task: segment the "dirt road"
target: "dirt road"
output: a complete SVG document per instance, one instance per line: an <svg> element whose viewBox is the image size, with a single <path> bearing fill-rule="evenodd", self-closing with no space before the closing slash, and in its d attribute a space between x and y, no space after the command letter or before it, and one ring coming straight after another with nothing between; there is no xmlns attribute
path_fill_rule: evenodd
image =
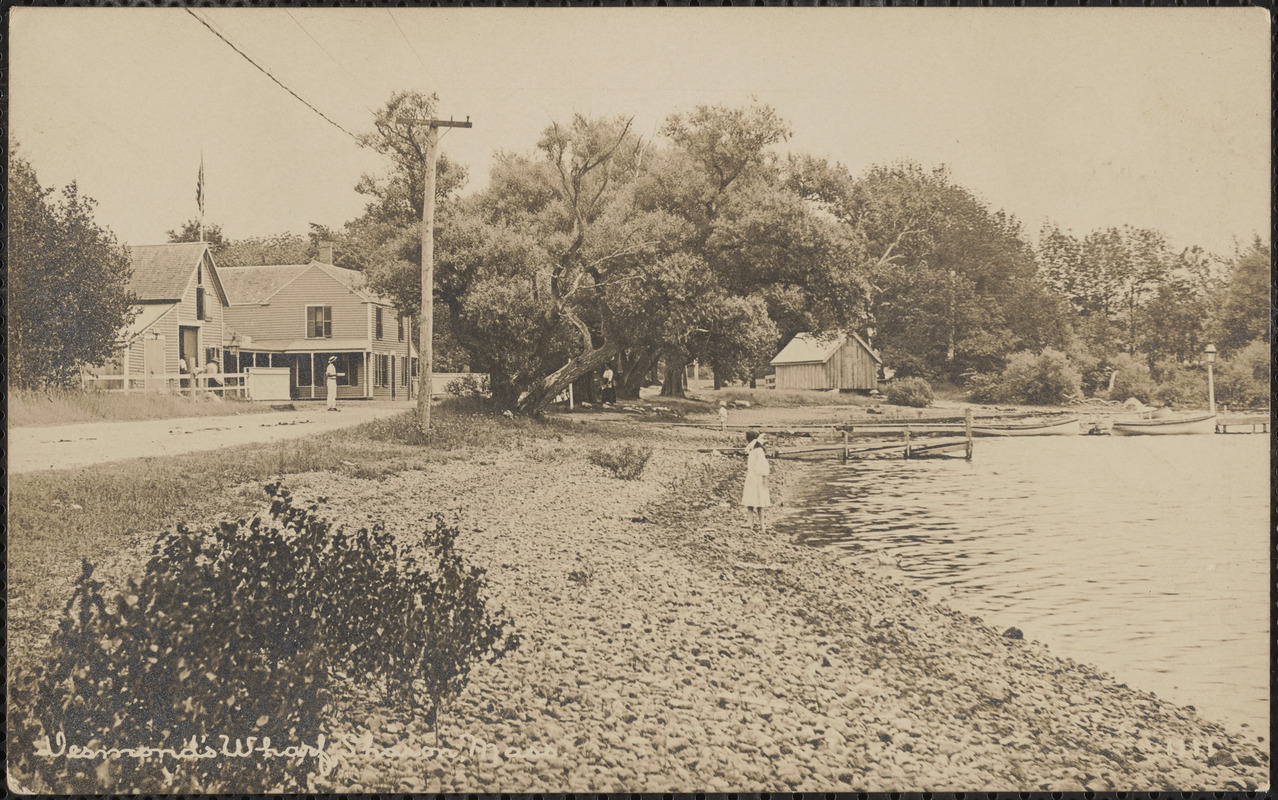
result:
<svg viewBox="0 0 1278 800"><path fill-rule="evenodd" d="M63 469L135 458L174 455L250 443L270 442L301 437L351 426L403 412L412 408L406 401L345 402L338 412L327 412L322 404L304 404L291 411L267 411L261 414L119 422L83 423L59 426L22 427L7 430L8 471L13 474L53 469Z"/></svg>

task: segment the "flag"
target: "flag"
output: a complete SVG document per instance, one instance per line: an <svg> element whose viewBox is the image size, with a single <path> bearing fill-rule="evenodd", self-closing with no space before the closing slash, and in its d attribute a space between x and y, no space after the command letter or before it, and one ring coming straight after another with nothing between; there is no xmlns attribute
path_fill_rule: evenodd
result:
<svg viewBox="0 0 1278 800"><path fill-rule="evenodd" d="M204 169L202 155L201 153L201 158L196 190L197 204L202 218L204 212Z"/></svg>

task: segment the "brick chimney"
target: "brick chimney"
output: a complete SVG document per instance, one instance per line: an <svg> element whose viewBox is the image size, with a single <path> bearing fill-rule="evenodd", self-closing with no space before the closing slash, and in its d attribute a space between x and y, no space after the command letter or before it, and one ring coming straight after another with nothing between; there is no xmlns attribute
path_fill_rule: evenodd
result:
<svg viewBox="0 0 1278 800"><path fill-rule="evenodd" d="M319 250L318 261L331 265L333 264L333 242L321 241L318 245Z"/></svg>

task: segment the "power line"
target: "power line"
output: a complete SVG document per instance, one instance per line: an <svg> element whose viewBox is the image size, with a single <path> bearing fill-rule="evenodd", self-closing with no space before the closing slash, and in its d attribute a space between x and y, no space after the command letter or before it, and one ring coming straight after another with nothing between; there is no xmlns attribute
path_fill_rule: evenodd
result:
<svg viewBox="0 0 1278 800"><path fill-rule="evenodd" d="M357 77L343 64L334 57L332 53L319 42L288 9L284 9L286 13L305 34L336 64L357 84L367 92L367 86ZM373 116L377 115L372 109L364 106Z"/></svg>
<svg viewBox="0 0 1278 800"><path fill-rule="evenodd" d="M189 6L187 11L210 31L261 72L286 91L309 108L326 121L346 134L358 144L363 146L357 136L330 118L283 83L266 69L255 61L203 18L196 14Z"/></svg>
<svg viewBox="0 0 1278 800"><path fill-rule="evenodd" d="M403 39L425 72L429 74L430 70L408 38L389 7L385 8L392 21Z"/></svg>

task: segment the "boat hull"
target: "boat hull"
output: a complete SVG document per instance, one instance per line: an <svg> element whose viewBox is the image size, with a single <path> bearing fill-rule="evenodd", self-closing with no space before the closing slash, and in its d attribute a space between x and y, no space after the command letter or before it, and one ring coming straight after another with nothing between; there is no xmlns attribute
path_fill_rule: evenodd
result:
<svg viewBox="0 0 1278 800"><path fill-rule="evenodd" d="M972 432L974 436L1031 436L1054 435L1078 435L1080 431L1080 421L1078 416L1046 423L1034 424L1011 424L992 426L973 425Z"/></svg>
<svg viewBox="0 0 1278 800"><path fill-rule="evenodd" d="M1147 419L1116 421L1112 423L1111 434L1119 436L1154 435L1213 434L1216 429L1216 414L1207 414L1193 417L1162 419Z"/></svg>
<svg viewBox="0 0 1278 800"><path fill-rule="evenodd" d="M1080 431L1080 419L1075 416L1047 422L1015 423L973 423L971 430L974 436L1032 436L1055 435L1077 435ZM954 435L963 435L965 431L964 423L933 423L875 423L871 425L854 425L851 430L858 435L901 435L907 428L913 435L939 434Z"/></svg>

